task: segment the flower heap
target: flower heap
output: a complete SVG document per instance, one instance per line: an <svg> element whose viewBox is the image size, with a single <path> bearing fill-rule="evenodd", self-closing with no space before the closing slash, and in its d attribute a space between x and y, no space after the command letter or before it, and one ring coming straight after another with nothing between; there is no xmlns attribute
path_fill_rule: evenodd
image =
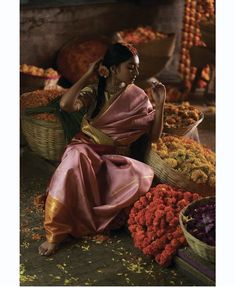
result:
<svg viewBox="0 0 235 287"><path fill-rule="evenodd" d="M207 184L214 189L215 185L215 154L214 152L195 141L185 137L169 136L164 136L156 142L152 143L152 147L155 152L172 168L176 170L185 175L189 179L196 183L201 184Z"/></svg>
<svg viewBox="0 0 235 287"><path fill-rule="evenodd" d="M20 65L20 72L22 73L31 75L36 76L47 78L51 78L50 79L54 78L58 78L59 76L58 72L55 70L51 68L45 69L37 67L32 65L31 65L24 64Z"/></svg>
<svg viewBox="0 0 235 287"><path fill-rule="evenodd" d="M135 247L141 249L144 254L147 255L153 256L158 264L162 266L169 266L173 256L181 246L185 245L186 241L179 223L179 213L183 208L193 201L200 198L200 197L197 193L185 192L183 190L177 189L165 184L159 184L137 200L135 203L130 212L128 221L129 229L133 238Z"/></svg>
<svg viewBox="0 0 235 287"><path fill-rule="evenodd" d="M58 69L64 77L72 83L74 83L84 75L88 69L90 64L98 59L103 57L108 47L108 46L105 42L98 40L92 40L86 41L81 43L81 42L76 40L76 41L70 43L61 49L58 55L57 62ZM90 81L93 82L97 80L95 76Z"/></svg>
<svg viewBox="0 0 235 287"><path fill-rule="evenodd" d="M146 43L156 39L163 39L167 37L167 35L156 31L152 28L147 26L148 27L138 27L134 30L127 30L121 31L117 33L118 36L122 41L136 45L140 44L141 43Z"/></svg>
<svg viewBox="0 0 235 287"><path fill-rule="evenodd" d="M38 90L31 92L24 96L21 96L20 101L20 110L22 111L26 108L33 108L45 106L53 100L58 97L63 95L65 93L66 89L56 89L52 90ZM32 116L32 117L36 119L54 122L60 121L59 120L55 114L51 113L40 113Z"/></svg>
<svg viewBox="0 0 235 287"><path fill-rule="evenodd" d="M170 103L166 103L164 107L164 128L179 128L194 124L196 122L200 119L201 115L201 112L197 109L189 104L189 102L184 102L180 105L172 104Z"/></svg>
<svg viewBox="0 0 235 287"><path fill-rule="evenodd" d="M181 47L181 55L179 69L184 78L185 84L186 87L190 88L191 84L194 79L196 72L196 68L191 66L189 50L192 46L205 46L201 39L201 34L199 25L200 21L206 17L208 18L213 17L215 12L214 7L214 0L186 0L185 2L184 21L182 34ZM203 69L202 76L205 80L209 80L210 74L210 70L209 65ZM206 83L200 82L202 88Z"/></svg>

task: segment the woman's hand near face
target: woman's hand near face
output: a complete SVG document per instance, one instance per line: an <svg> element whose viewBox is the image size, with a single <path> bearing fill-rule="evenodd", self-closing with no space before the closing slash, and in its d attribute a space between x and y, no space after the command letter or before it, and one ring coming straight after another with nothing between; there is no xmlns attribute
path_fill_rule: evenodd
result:
<svg viewBox="0 0 235 287"><path fill-rule="evenodd" d="M91 76L98 75L98 70L100 63L101 65L102 60L100 57L99 59L92 63L90 65L86 73L86 76L93 77Z"/></svg>
<svg viewBox="0 0 235 287"><path fill-rule="evenodd" d="M80 110L84 105L84 102L80 99L79 98L79 94L82 89L83 88L87 85L91 77L92 77L97 74L98 69L100 64L102 60L98 59L90 65L87 71L70 89L65 93L61 99L60 104L61 109L62 109L68 112L72 112Z"/></svg>
<svg viewBox="0 0 235 287"><path fill-rule="evenodd" d="M160 105L164 104L166 97L166 89L164 85L158 81L152 83L152 96L154 101L156 105L156 107Z"/></svg>
<svg viewBox="0 0 235 287"><path fill-rule="evenodd" d="M152 96L155 103L155 117L152 128L150 137L151 139L151 141L157 141L161 135L162 134L163 126L163 125L164 105L166 97L166 90L164 85L158 81L153 83L152 84Z"/></svg>

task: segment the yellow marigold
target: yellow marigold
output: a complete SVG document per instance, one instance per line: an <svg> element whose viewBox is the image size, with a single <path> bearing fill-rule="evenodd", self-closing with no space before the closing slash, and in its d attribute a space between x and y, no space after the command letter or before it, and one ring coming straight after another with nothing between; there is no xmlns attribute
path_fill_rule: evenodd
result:
<svg viewBox="0 0 235 287"><path fill-rule="evenodd" d="M209 184L211 187L215 187L216 180L215 173L211 173L209 176Z"/></svg>
<svg viewBox="0 0 235 287"><path fill-rule="evenodd" d="M170 167L175 168L177 167L177 163L178 164L176 159L172 158L167 158L163 160L170 166Z"/></svg>
<svg viewBox="0 0 235 287"><path fill-rule="evenodd" d="M208 175L207 177L206 173L199 169L194 169L196 170L193 170L191 174L191 178L194 182L199 183L206 183L208 178Z"/></svg>

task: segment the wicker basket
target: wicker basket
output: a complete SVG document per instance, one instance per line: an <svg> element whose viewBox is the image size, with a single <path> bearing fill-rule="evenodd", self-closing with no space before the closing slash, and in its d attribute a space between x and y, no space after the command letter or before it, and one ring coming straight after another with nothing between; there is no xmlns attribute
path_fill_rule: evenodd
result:
<svg viewBox="0 0 235 287"><path fill-rule="evenodd" d="M49 87L51 88L56 86L60 76L54 77L45 77L27 74L21 72L20 75L20 85L21 93L31 92L31 91L43 89L47 87Z"/></svg>
<svg viewBox="0 0 235 287"><path fill-rule="evenodd" d="M210 202L211 200L215 201L215 197L207 197L202 199L193 202L187 206L180 212L179 217L179 221L185 237L189 245L195 253L201 257L206 260L214 263L215 261L215 246L212 246L205 243L195 237L187 231L184 222L184 216L187 215L188 208L193 206L194 207L198 206L202 204Z"/></svg>
<svg viewBox="0 0 235 287"><path fill-rule="evenodd" d="M144 89L148 87L149 85L147 82L148 79L160 73L170 59L173 55L175 47L176 39L175 34L168 34L166 38L160 39L158 38L145 43L140 43L134 45L137 49L140 60L139 75L135 81L137 85ZM116 42L123 41L123 39L119 32L114 34L113 41Z"/></svg>
<svg viewBox="0 0 235 287"><path fill-rule="evenodd" d="M152 77L162 71L162 70L166 65L168 61L172 56L174 51L176 38L174 34L170 34L167 38L163 39L157 39L147 43L144 43L136 45L140 59L141 63L140 64L140 74L136 80L137 84L140 82L144 81L149 78Z"/></svg>
<svg viewBox="0 0 235 287"><path fill-rule="evenodd" d="M164 128L163 132L167 134L181 136L183 136L187 134L195 128L202 122L204 118L204 114L202 112L200 115L200 119L194 123L190 125L178 128L170 128L164 127Z"/></svg>
<svg viewBox="0 0 235 287"><path fill-rule="evenodd" d="M160 156L151 148L150 148L145 157L145 163L152 167L154 173L161 182L169 184L173 186L181 188L187 191L199 193L202 196L210 196L215 194L215 189L205 184L198 184L190 180L183 174L172 168L162 160Z"/></svg>
<svg viewBox="0 0 235 287"><path fill-rule="evenodd" d="M64 132L60 123L61 122L53 123L35 119L31 116L27 116L23 114L21 116L21 125L23 133L27 142L32 150L39 155L48 160L59 161L62 154L64 150L66 143L65 139Z"/></svg>

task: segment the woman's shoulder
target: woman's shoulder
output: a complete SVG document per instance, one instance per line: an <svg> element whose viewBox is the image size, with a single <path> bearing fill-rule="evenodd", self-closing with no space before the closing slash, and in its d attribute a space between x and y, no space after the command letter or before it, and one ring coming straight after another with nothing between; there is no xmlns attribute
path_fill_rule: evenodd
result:
<svg viewBox="0 0 235 287"><path fill-rule="evenodd" d="M130 87L132 90L132 91L137 92L141 94L146 95L145 91L141 88L138 86L134 84L131 84Z"/></svg>
<svg viewBox="0 0 235 287"><path fill-rule="evenodd" d="M146 93L143 89L138 86L134 84L131 84L130 87L130 91L135 94L138 94L138 96L144 99L144 98L148 98L147 94Z"/></svg>

